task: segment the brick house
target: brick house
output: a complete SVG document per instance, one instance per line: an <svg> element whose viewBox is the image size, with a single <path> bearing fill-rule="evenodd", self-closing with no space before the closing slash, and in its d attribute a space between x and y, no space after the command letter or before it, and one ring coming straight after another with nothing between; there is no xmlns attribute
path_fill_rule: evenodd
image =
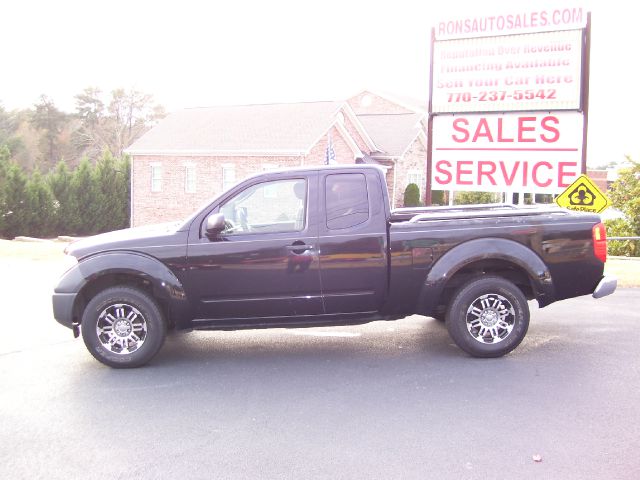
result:
<svg viewBox="0 0 640 480"><path fill-rule="evenodd" d="M232 106L186 109L172 113L133 144L127 151L131 157L131 226L175 220L186 217L204 203L247 176L272 169L325 164L328 156L336 164L375 163L384 168L393 207L402 206L404 191L408 183L418 183L424 196L427 150L426 111L383 96L365 91L345 101Z"/></svg>

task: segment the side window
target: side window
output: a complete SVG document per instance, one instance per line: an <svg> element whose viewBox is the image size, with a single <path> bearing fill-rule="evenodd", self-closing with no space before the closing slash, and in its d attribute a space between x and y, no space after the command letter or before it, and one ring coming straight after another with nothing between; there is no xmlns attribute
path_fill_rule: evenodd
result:
<svg viewBox="0 0 640 480"><path fill-rule="evenodd" d="M368 220L369 216L369 202L365 175L360 173L350 173L348 174L333 174L326 177L325 193L326 203L326 220L327 228L333 230L349 228L361 224Z"/></svg>
<svg viewBox="0 0 640 480"><path fill-rule="evenodd" d="M226 235L254 233L279 233L299 231L305 229L305 209L307 193L307 185L305 179L287 179L261 183L247 188L225 203L220 210L224 215L227 226L222 233Z"/></svg>
<svg viewBox="0 0 640 480"><path fill-rule="evenodd" d="M195 193L196 189L196 168L195 164L185 164L185 193Z"/></svg>
<svg viewBox="0 0 640 480"><path fill-rule="evenodd" d="M222 191L226 191L230 188L236 184L235 176L235 165L231 164L224 164L222 167Z"/></svg>
<svg viewBox="0 0 640 480"><path fill-rule="evenodd" d="M151 163L151 192L158 192L162 191L162 168L161 164L157 163Z"/></svg>
<svg viewBox="0 0 640 480"><path fill-rule="evenodd" d="M424 171L417 170L413 169L408 171L407 178L407 184L413 183L417 185L422 193L425 188L426 182L426 176Z"/></svg>

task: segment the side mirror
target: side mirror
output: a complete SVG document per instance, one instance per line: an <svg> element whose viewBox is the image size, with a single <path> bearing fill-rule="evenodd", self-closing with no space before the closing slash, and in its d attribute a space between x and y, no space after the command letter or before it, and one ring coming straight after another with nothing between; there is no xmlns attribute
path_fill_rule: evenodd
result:
<svg viewBox="0 0 640 480"><path fill-rule="evenodd" d="M225 222L225 218L223 213L217 213L211 215L207 218L206 227L206 232L208 236L215 236L224 230L226 225Z"/></svg>

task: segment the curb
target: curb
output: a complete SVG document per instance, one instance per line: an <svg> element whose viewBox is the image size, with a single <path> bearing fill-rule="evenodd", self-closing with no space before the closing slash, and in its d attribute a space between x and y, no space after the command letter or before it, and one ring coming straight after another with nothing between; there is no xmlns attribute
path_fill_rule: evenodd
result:
<svg viewBox="0 0 640 480"><path fill-rule="evenodd" d="M81 239L85 237L60 236L56 237L58 238L48 239L44 239L32 237L22 236L18 236L14 238L13 237L13 241L19 242L42 243L48 243L61 242L70 243Z"/></svg>
<svg viewBox="0 0 640 480"><path fill-rule="evenodd" d="M618 260L625 261L638 262L640 261L640 257L617 256L607 256L608 260Z"/></svg>
<svg viewBox="0 0 640 480"><path fill-rule="evenodd" d="M57 241L64 242L73 242L81 239L85 237L62 236L58 236L57 239Z"/></svg>
<svg viewBox="0 0 640 480"><path fill-rule="evenodd" d="M14 241L21 242L42 243L52 243L52 240L35 238L33 237L22 236L18 236L13 239Z"/></svg>

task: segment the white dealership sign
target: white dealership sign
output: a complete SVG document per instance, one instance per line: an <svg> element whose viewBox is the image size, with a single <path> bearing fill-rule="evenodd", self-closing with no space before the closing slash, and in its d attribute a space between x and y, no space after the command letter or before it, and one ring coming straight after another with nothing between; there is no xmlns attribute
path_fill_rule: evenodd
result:
<svg viewBox="0 0 640 480"><path fill-rule="evenodd" d="M432 113L465 112L556 110L577 110L581 108L581 90L583 30L568 30L554 32L440 41L434 43L432 90Z"/></svg>
<svg viewBox="0 0 640 480"><path fill-rule="evenodd" d="M546 193L561 193L581 175L582 153L583 115L578 112L521 112L498 115L469 114L433 116L431 188L435 190L503 191L520 191Z"/></svg>

